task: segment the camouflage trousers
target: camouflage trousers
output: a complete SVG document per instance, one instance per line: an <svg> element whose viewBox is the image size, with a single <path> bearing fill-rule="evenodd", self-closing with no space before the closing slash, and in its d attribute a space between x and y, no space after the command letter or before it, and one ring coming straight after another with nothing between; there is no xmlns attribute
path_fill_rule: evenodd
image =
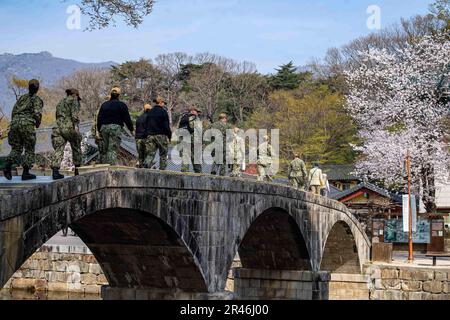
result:
<svg viewBox="0 0 450 320"><path fill-rule="evenodd" d="M53 153L51 167L59 169L62 161L64 157L64 151L67 144L69 142L72 150L73 163L76 167L80 167L82 164L82 155L81 144L82 138L80 133L73 129L63 130L57 128L53 129L51 140L54 150L54 155Z"/></svg>
<svg viewBox="0 0 450 320"><path fill-rule="evenodd" d="M169 141L168 137L164 135L156 135L152 136L149 136L146 141L145 148L146 146L146 153L145 166L149 168L152 163L153 165L156 155L157 151L159 150L160 158L160 170L166 170L168 163Z"/></svg>
<svg viewBox="0 0 450 320"><path fill-rule="evenodd" d="M231 177L241 177L241 165L239 164L232 164L231 167L231 172L232 170Z"/></svg>
<svg viewBox="0 0 450 320"><path fill-rule="evenodd" d="M191 151L190 160L187 152L185 153L182 152L181 156L182 158L182 163L181 172L189 172L190 166L190 162L192 163L193 167L194 173L202 173L202 165L200 164L195 164L195 145L194 141L191 141L190 145L191 147Z"/></svg>
<svg viewBox="0 0 450 320"><path fill-rule="evenodd" d="M138 165L136 165L140 168L143 168L145 164L146 156L146 139L136 139L136 145L138 157Z"/></svg>
<svg viewBox="0 0 450 320"><path fill-rule="evenodd" d="M226 152L224 149L223 153L223 157L222 162L221 164L214 161L213 165L212 166L212 170L211 174L214 175L218 174L221 176L225 176L227 169L226 171L227 165ZM215 157L215 153L211 156ZM226 145L225 143L224 145Z"/></svg>
<svg viewBox="0 0 450 320"><path fill-rule="evenodd" d="M119 125L113 124L103 125L101 129L101 135L103 142L103 153L102 158L105 164L116 165L118 164L118 156L119 150L121 143L121 136L123 132L123 128Z"/></svg>
<svg viewBox="0 0 450 320"><path fill-rule="evenodd" d="M104 143L102 139L96 139L95 141L98 148L99 153L98 164L105 164L106 162L106 158L105 160L106 154L106 152L104 148Z"/></svg>
<svg viewBox="0 0 450 320"><path fill-rule="evenodd" d="M258 176L257 180L260 181L265 181L266 179L270 181L271 182L273 181L273 177L270 174L270 166L259 165L258 163Z"/></svg>
<svg viewBox="0 0 450 320"><path fill-rule="evenodd" d="M34 125L11 125L11 127L8 136L8 142L11 147L11 152L7 159L9 161L14 165L19 165L26 166L30 168L32 167L35 161L36 130ZM25 154L22 159L22 154L25 149Z"/></svg>
<svg viewBox="0 0 450 320"><path fill-rule="evenodd" d="M305 182L303 178L301 177L290 177L289 179L292 187L293 187L302 191L305 191Z"/></svg>

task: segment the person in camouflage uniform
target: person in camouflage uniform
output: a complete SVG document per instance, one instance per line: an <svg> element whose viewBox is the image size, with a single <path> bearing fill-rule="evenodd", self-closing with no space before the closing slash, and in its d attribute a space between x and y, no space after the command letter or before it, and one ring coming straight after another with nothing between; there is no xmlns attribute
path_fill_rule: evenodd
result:
<svg viewBox="0 0 450 320"><path fill-rule="evenodd" d="M231 177L241 177L241 167L244 159L245 147L243 139L243 137L241 137L240 132L241 131L238 127L234 127L233 132L233 140L229 147L230 149L230 154L232 155L232 159L233 161L231 167L232 170Z"/></svg>
<svg viewBox="0 0 450 320"><path fill-rule="evenodd" d="M32 79L29 83L29 93L20 97L14 106L11 119L10 130L8 136L8 141L12 149L10 155L8 156L4 170L4 175L8 180L12 180L12 166L22 164L23 170L22 180L33 180L37 177L29 172L35 161L36 129L40 127L42 116L42 111L44 106L43 101L37 94L39 90L40 85L38 80ZM24 150L26 151L22 162L21 157Z"/></svg>
<svg viewBox="0 0 450 320"><path fill-rule="evenodd" d="M118 155L121 142L121 136L125 130L123 128L125 124L131 133L133 133L134 129L127 105L121 101L120 102L121 89L115 86L111 91L111 99L103 104L100 109L97 121L97 127L101 134L101 138L103 142L103 149L105 153L104 158L106 164L114 165L118 165Z"/></svg>
<svg viewBox="0 0 450 320"><path fill-rule="evenodd" d="M97 122L99 113L100 111L100 106L94 116L94 119L91 131L91 136L93 137L98 148L99 156L98 161L97 163L101 164L105 164L106 162L106 151L104 147L104 143L101 134L100 130L98 130ZM106 97L105 102L110 100L112 98L110 96Z"/></svg>
<svg viewBox="0 0 450 320"><path fill-rule="evenodd" d="M82 153L81 146L82 136L79 131L79 125L80 121L79 116L81 99L78 90L74 89L66 90L67 97L60 101L56 108L56 120L57 126L53 128L52 137L52 144L55 151L52 157L52 168L53 172L52 176L54 180L64 179L64 176L59 173L60 165L64 156L64 150L67 143L69 142L72 150L73 162L75 166L75 175L78 175L78 169L82 164Z"/></svg>
<svg viewBox="0 0 450 320"><path fill-rule="evenodd" d="M214 129L220 131L222 135L223 141L223 148L222 163L217 163L214 161L212 166L212 170L211 174L215 176L218 172L220 176L226 176L227 158L226 152L227 148L227 130L231 130L231 126L228 123L228 118L226 114L222 113L219 117L219 121L213 123L208 129ZM214 157L216 156L215 153L211 155Z"/></svg>
<svg viewBox="0 0 450 320"><path fill-rule="evenodd" d="M154 164L146 164L147 153L147 149L146 147L148 135L147 124L148 113L152 108L151 104L145 104L143 113L140 115L136 121L136 130L135 134L136 146L138 155L138 159L137 168L151 168Z"/></svg>
<svg viewBox="0 0 450 320"><path fill-rule="evenodd" d="M156 99L156 105L147 112L147 119L146 132L149 134L145 144L146 152L145 167L149 168L149 165L154 163L154 160L158 151L160 156L160 170L166 170L168 163L169 144L172 138L172 131L171 131L169 115L165 108L166 102L161 96Z"/></svg>
<svg viewBox="0 0 450 320"><path fill-rule="evenodd" d="M202 164L196 163L195 154L195 140L200 138L202 144L203 127L203 123L201 120L199 115L203 112L195 106L189 108L189 113L185 114L182 118L179 128L188 130L191 136L189 142L191 150L191 155L189 160L187 153L182 154L182 162L183 162L181 170L183 172L189 172L189 162L192 162L193 166L194 173L202 173ZM203 148L201 151L201 158L203 155Z"/></svg>
<svg viewBox="0 0 450 320"><path fill-rule="evenodd" d="M272 146L269 142L269 136L265 135L264 138L264 142L259 145L258 150L258 164L257 162L258 170L258 181L263 181L266 179L273 182L273 178L270 174L270 168L273 162L272 157L275 153Z"/></svg>
<svg viewBox="0 0 450 320"><path fill-rule="evenodd" d="M288 176L291 184L293 187L302 191L305 191L306 187L306 182L308 174L304 161L301 159L299 154L295 154L294 156L294 160L290 163L288 172Z"/></svg>

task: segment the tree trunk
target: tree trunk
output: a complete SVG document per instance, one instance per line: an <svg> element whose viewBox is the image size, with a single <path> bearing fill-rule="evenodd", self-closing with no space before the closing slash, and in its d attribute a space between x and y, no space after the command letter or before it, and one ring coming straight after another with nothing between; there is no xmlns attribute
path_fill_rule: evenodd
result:
<svg viewBox="0 0 450 320"><path fill-rule="evenodd" d="M422 185L423 191L422 200L424 204L427 213L436 213L437 209L436 204L436 198L435 175L434 168L431 164L427 164L421 169L422 177Z"/></svg>

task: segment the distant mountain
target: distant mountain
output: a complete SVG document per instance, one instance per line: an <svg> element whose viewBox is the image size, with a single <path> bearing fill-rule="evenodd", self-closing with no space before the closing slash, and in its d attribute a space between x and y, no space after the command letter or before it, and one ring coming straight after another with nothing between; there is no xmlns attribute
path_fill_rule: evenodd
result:
<svg viewBox="0 0 450 320"><path fill-rule="evenodd" d="M55 57L50 52L41 52L39 53L27 53L16 55L6 53L0 55L0 106L4 106L4 111L8 116L15 101L14 96L8 86L9 81L12 75L22 79L30 79L35 78L40 80L43 86L50 86L54 84L63 77L72 74L76 71L83 69L96 68L107 68L117 64L113 62L95 63L83 63L73 60L64 59Z"/></svg>

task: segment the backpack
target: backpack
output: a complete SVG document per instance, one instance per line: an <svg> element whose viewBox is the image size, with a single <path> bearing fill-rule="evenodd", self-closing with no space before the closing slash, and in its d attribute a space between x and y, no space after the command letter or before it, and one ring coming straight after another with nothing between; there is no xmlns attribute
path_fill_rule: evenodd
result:
<svg viewBox="0 0 450 320"><path fill-rule="evenodd" d="M185 113L181 118L179 126L179 129L185 129L189 131L192 135L194 133L194 129L190 127L190 120L191 114L189 113Z"/></svg>

